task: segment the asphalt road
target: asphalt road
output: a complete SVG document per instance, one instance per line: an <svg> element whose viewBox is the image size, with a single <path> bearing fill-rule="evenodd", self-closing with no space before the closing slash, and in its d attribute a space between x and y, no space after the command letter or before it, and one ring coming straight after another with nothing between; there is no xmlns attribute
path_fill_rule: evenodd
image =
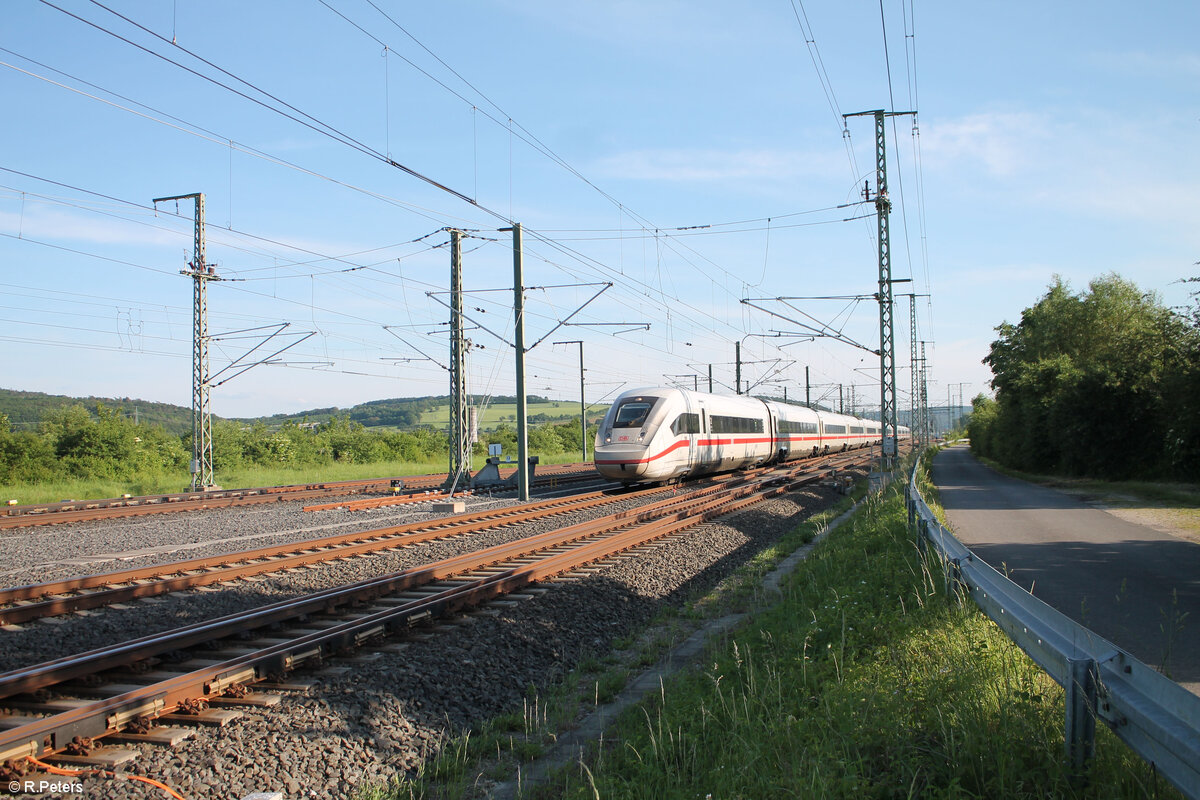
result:
<svg viewBox="0 0 1200 800"><path fill-rule="evenodd" d="M933 474L948 521L957 538L983 559L1040 599L1151 666L1156 667L1193 692L1200 695L1200 544L1122 519L1061 492L1003 476L976 461L964 445L944 449L934 460Z"/></svg>

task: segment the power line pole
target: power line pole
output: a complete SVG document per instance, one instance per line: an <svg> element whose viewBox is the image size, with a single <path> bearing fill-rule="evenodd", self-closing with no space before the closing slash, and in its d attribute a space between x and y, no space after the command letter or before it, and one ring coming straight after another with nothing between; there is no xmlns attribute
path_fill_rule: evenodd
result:
<svg viewBox="0 0 1200 800"><path fill-rule="evenodd" d="M735 380L735 393L739 395L741 394L741 367L742 363L741 358L741 342L737 341L735 344L735 361L736 365Z"/></svg>
<svg viewBox="0 0 1200 800"><path fill-rule="evenodd" d="M923 436L917 421L917 417L920 409L920 381L921 377L918 373L917 358L917 333L916 294L912 292L909 296L910 302L910 376L911 380L910 409L910 427L917 440L919 450L923 449L925 444Z"/></svg>
<svg viewBox="0 0 1200 800"><path fill-rule="evenodd" d="M204 193L192 193L183 195L153 199L154 204L167 201L193 200L195 205L193 258L188 270L180 270L180 274L193 278L192 432L191 491L203 490L213 486L211 409L210 400L209 339L207 325L207 282L221 280L214 272L215 265L207 265L205 261L204 217Z"/></svg>
<svg viewBox="0 0 1200 800"><path fill-rule="evenodd" d="M887 471L895 467L897 454L897 422L892 278L890 256L889 224L890 204L887 187L886 160L885 118L915 113L913 112L887 112L880 110L842 115L844 119L853 116L874 116L875 126L877 186L876 196L879 280L880 330L880 378L881 400L880 415L882 432L881 469Z"/></svg>
<svg viewBox="0 0 1200 800"><path fill-rule="evenodd" d="M811 409L811 389L809 377L809 366L805 366L805 394L806 398L805 405Z"/></svg>
<svg viewBox="0 0 1200 800"><path fill-rule="evenodd" d="M456 229L450 229L451 267L450 292L450 311L451 347L450 380L451 404L449 426L450 449L447 487L452 489L470 469L470 431L467 408L466 363L466 343L464 339L461 250L462 232Z"/></svg>
<svg viewBox="0 0 1200 800"><path fill-rule="evenodd" d="M923 447L932 443L932 423L929 411L927 392L928 381L927 376L927 365L925 347L926 343L922 340L920 352L920 398L919 402L921 431Z"/></svg>
<svg viewBox="0 0 1200 800"><path fill-rule="evenodd" d="M711 394L713 393L713 371L712 364L708 364L708 393Z"/></svg>
<svg viewBox="0 0 1200 800"><path fill-rule="evenodd" d="M923 370L923 355L918 359L918 332L916 302L917 297L930 297L926 294L909 293L901 296L907 296L910 300L910 367L911 375L910 418L910 427L912 436L921 444L925 443L921 432L920 422L922 411L920 403L920 390L921 370ZM917 367L920 360L921 366Z"/></svg>
<svg viewBox="0 0 1200 800"><path fill-rule="evenodd" d="M515 222L511 229L513 237L514 290L514 314L515 328L514 339L516 355L517 433L518 457L517 469L518 497L519 502L529 502L528 439L527 402L525 382L525 342L522 237L522 225Z"/></svg>
<svg viewBox="0 0 1200 800"><path fill-rule="evenodd" d="M963 416L963 410L965 407L963 395L963 387L970 384L970 382L958 382L947 386L958 386L958 401L959 417Z"/></svg>

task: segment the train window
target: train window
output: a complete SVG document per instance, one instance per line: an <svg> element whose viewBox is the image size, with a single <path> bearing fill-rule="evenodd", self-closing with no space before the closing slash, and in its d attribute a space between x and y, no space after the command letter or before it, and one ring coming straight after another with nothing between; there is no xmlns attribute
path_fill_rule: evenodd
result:
<svg viewBox="0 0 1200 800"><path fill-rule="evenodd" d="M825 434L846 434L846 425L825 424Z"/></svg>
<svg viewBox="0 0 1200 800"><path fill-rule="evenodd" d="M688 434L695 434L700 433L700 419L698 414L694 413L682 413L675 421L670 428L675 435Z"/></svg>
<svg viewBox="0 0 1200 800"><path fill-rule="evenodd" d="M865 432L863 426L850 426L850 433L861 434Z"/></svg>
<svg viewBox="0 0 1200 800"><path fill-rule="evenodd" d="M711 433L763 433L763 420L758 418L747 418L712 415L710 419Z"/></svg>
<svg viewBox="0 0 1200 800"><path fill-rule="evenodd" d="M796 434L794 433L804 433L813 434L817 433L817 425L813 422L809 422L786 420L781 420L779 424L779 431L782 433Z"/></svg>
<svg viewBox="0 0 1200 800"><path fill-rule="evenodd" d="M643 425L652 407L652 402L638 399L625 401L617 408L613 424L613 428L637 428Z"/></svg>

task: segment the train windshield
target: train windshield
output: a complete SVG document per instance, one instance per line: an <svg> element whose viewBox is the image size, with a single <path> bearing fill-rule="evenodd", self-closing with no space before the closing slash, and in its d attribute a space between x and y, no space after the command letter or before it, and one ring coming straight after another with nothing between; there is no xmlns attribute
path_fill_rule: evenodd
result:
<svg viewBox="0 0 1200 800"><path fill-rule="evenodd" d="M655 398L638 398L623 401L616 410L613 424L613 428L637 428L643 425L654 403Z"/></svg>

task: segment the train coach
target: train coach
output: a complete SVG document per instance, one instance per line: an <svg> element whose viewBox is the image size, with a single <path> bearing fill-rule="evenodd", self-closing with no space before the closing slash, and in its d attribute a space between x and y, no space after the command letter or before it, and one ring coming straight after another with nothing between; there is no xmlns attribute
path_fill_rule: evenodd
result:
<svg viewBox="0 0 1200 800"><path fill-rule="evenodd" d="M626 483L661 482L879 444L881 440L881 424L877 421L741 396L721 396L665 387L628 390L614 401L598 430L595 445L595 466L600 475ZM898 431L903 438L908 429Z"/></svg>

